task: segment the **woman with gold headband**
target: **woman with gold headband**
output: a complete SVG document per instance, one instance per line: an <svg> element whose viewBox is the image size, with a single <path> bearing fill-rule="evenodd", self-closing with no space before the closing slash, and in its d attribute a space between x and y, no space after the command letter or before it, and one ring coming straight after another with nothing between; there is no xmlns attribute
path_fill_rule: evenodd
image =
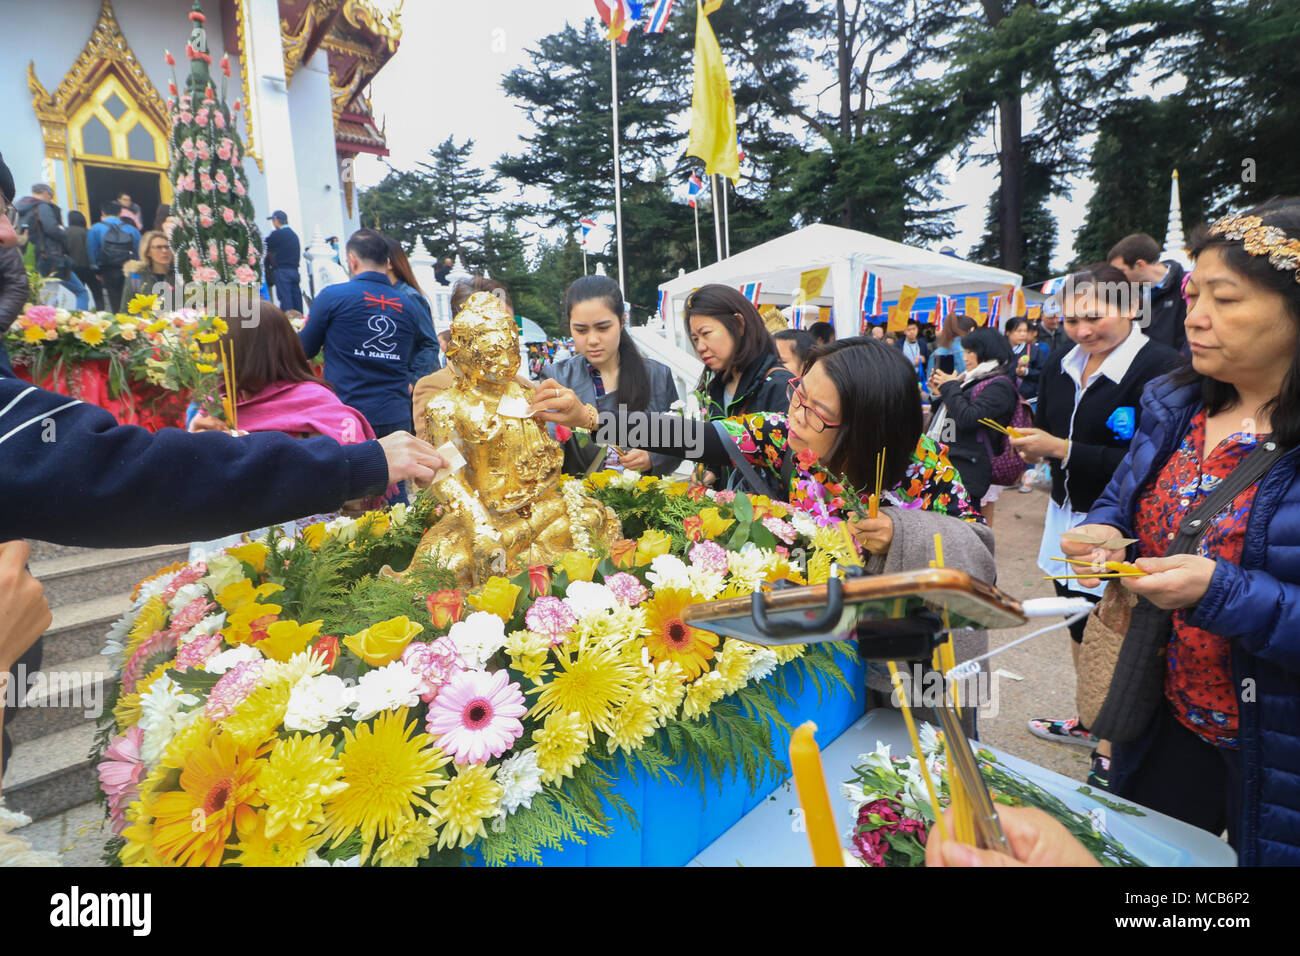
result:
<svg viewBox="0 0 1300 956"><path fill-rule="evenodd" d="M1097 725L1117 703L1117 687L1132 688L1123 701L1132 714L1150 713L1149 719L1130 720L1112 752L1111 790L1127 798L1218 834L1225 829L1242 865L1300 865L1300 481L1300 210L1300 198L1276 199L1197 232L1190 251L1196 265L1185 287L1191 366L1154 380L1144 392L1139 427L1125 458L1077 531L1096 537L1135 537L1132 549L1098 553L1094 545L1061 539L1062 554L1104 560L1134 557L1145 575L1122 578L1122 587L1151 603L1134 609L1134 622L1163 620L1151 607L1173 611L1167 624L1129 628L1111 691ZM1215 516L1201 519L1195 553L1164 556L1185 517L1234 473L1242 487ZM1141 658L1158 661L1149 681L1141 682ZM1145 646L1145 656L1127 653Z"/></svg>

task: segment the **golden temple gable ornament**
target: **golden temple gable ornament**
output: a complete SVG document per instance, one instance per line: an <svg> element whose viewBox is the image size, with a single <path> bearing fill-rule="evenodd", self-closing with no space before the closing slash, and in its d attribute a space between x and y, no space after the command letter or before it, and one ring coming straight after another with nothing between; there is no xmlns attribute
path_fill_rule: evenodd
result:
<svg viewBox="0 0 1300 956"><path fill-rule="evenodd" d="M606 546L622 533L615 513L583 492L580 483L562 476L563 450L540 421L522 416L533 397L515 378L521 364L516 321L494 294L483 292L472 295L453 320L447 355L455 383L428 400L421 435L437 448L451 442L464 460L463 467L434 481L428 490L447 506L444 515L425 531L412 565L427 562L449 569L463 585L480 584L493 574L513 575L535 564L551 565L568 550L592 551Z"/></svg>

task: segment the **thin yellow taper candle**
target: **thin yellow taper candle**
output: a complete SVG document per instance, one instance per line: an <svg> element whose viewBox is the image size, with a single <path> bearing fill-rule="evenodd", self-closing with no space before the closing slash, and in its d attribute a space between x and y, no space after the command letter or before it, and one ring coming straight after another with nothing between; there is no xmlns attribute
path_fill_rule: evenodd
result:
<svg viewBox="0 0 1300 956"><path fill-rule="evenodd" d="M808 720L794 731L789 747L790 760L815 865L837 867L844 866L843 852L837 831L821 762L819 749L814 737L816 724Z"/></svg>

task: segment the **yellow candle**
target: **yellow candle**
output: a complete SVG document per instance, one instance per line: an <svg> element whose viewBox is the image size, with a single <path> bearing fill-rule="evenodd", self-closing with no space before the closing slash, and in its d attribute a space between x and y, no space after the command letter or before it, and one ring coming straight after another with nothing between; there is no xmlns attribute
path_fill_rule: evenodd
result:
<svg viewBox="0 0 1300 956"><path fill-rule="evenodd" d="M792 736L789 750L792 769L814 860L815 866L841 867L845 865L824 776L819 749L814 737L815 723L808 721L796 729Z"/></svg>

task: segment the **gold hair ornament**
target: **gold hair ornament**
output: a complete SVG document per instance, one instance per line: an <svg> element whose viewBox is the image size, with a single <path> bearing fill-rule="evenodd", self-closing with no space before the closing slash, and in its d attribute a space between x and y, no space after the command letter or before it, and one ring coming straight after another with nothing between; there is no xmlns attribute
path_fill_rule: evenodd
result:
<svg viewBox="0 0 1300 956"><path fill-rule="evenodd" d="M1247 253L1253 256L1266 256L1273 267L1281 271L1296 271L1295 280L1300 284L1300 239L1288 237L1284 231L1278 227L1265 225L1260 217L1245 215L1234 215L1222 218L1213 224L1209 231L1211 235L1242 242Z"/></svg>

